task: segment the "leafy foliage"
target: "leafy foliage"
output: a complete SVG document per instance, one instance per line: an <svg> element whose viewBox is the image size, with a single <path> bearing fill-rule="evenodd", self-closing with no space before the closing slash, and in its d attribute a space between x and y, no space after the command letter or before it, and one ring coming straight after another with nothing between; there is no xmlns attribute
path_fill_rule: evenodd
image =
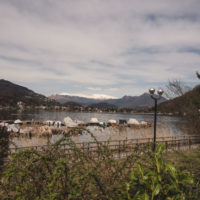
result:
<svg viewBox="0 0 200 200"><path fill-rule="evenodd" d="M193 149L188 150L190 151L181 152L183 151L178 151L168 152L165 156L164 154L164 159L168 162L173 163L178 169L182 171L186 170L193 174L194 182L195 182L193 192L194 190L194 198L192 199L199 199L200 195L200 158L200 148L197 148Z"/></svg>
<svg viewBox="0 0 200 200"><path fill-rule="evenodd" d="M0 185L0 189L1 199L46 199L55 200L59 199L76 200L102 200L114 200L119 199L123 200L142 199L190 199L187 197L192 196L193 180L190 174L186 171L179 171L172 165L164 162L162 155L164 150L164 146L158 146L156 153L152 153L150 146L132 147L132 153L121 159L116 159L116 152L111 150L106 144L101 144L94 138L96 142L97 151L90 152L77 146L70 138L71 133L68 133L67 135L54 144L50 145L39 150L29 149L13 153L10 157L10 161L4 165L4 169L1 174ZM67 144L68 150L63 149ZM124 151L129 147L124 146ZM78 131L75 129L72 131Z"/></svg>
<svg viewBox="0 0 200 200"><path fill-rule="evenodd" d="M187 199L192 196L192 186L194 182L192 177L189 172L185 170L181 171L177 170L172 164L166 163L163 161L162 156L164 149L164 145L159 145L155 153L152 158L152 163L148 168L141 165L141 163L137 163L137 169L132 172L130 177L130 181L126 184L126 195L129 200L136 199L152 200L157 199L176 199L178 200L183 199Z"/></svg>
<svg viewBox="0 0 200 200"><path fill-rule="evenodd" d="M122 187L125 183L132 169L134 164L139 157L131 155L121 160L115 158L106 145L102 145L97 142L98 150L94 153L88 153L81 149L67 136L56 143L38 151L36 150L30 149L13 153L10 158L10 162L6 164L3 172L2 173L1 183L2 193L1 199L109 199L114 196L117 197L120 193ZM66 154L63 149L63 144L67 143L70 148L69 154Z"/></svg>
<svg viewBox="0 0 200 200"><path fill-rule="evenodd" d="M9 149L9 133L8 135L7 131L5 127L1 127L0 125L0 169L4 163L4 159L7 158Z"/></svg>

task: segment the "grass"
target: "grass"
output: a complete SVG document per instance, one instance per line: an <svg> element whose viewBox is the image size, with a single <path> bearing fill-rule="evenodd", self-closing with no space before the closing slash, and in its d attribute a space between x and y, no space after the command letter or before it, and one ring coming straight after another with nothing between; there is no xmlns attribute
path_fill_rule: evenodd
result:
<svg viewBox="0 0 200 200"><path fill-rule="evenodd" d="M173 164L178 168L181 170L185 170L185 169L189 171L194 177L197 183L199 184L200 178L200 147L193 149L182 151L174 151L165 153L164 158L167 161L165 162L169 162Z"/></svg>

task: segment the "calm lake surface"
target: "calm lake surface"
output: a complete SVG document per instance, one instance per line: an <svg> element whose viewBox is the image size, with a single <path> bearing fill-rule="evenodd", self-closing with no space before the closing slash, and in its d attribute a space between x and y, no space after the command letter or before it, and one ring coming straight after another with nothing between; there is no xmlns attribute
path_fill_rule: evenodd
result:
<svg viewBox="0 0 200 200"><path fill-rule="evenodd" d="M143 120L149 121L153 121L153 115L151 114L140 114L120 113L97 113L77 112L56 111L51 111L40 110L36 111L26 111L22 112L12 111L13 112L7 111L0 111L0 120L13 120L17 119L24 120L33 120L37 121L42 120L40 121L53 120L58 120L62 121L64 118L68 116L74 120L78 120L86 122L89 122L91 118L97 118L99 121L106 122L111 119L114 119L118 121L119 119L123 119L127 120L130 118L134 118L140 121ZM174 123L179 122L179 118L175 117L158 115L158 123L163 122L167 123L167 124L171 125Z"/></svg>
<svg viewBox="0 0 200 200"><path fill-rule="evenodd" d="M111 119L117 120L122 119L128 120L130 118L134 118L140 121L144 120L152 123L154 115L150 114L135 114L125 113L127 114L121 113L97 113L75 112L57 111L53 111L37 110L39 111L13 112L0 112L0 120L13 120L17 119L24 120L33 120L37 121L42 120L40 121L51 120L58 120L63 121L64 118L68 116L74 120L78 120L86 122L89 122L91 118L97 118L99 121L106 122ZM97 139L102 141L107 140L118 140L140 138L149 137L153 137L153 127L145 129L133 130L126 128L122 130L112 129L114 128L108 128L104 129L91 127L89 131L92 131L97 138ZM157 121L158 125L157 130L157 136L163 137L170 136L176 136L185 134L183 130L181 125L180 118L176 117L168 116L158 115ZM48 142L46 138L36 137L30 138L32 139L26 138L14 138L14 142L16 142L18 146L44 145ZM77 142L86 142L91 141L91 137L88 135L83 135L74 137L72 138ZM62 137L61 135L54 135L49 139L53 142Z"/></svg>

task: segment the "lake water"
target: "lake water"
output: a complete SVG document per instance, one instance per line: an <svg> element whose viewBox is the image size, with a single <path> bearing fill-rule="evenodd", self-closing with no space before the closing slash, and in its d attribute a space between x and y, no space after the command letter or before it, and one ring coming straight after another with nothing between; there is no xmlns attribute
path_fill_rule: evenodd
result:
<svg viewBox="0 0 200 200"><path fill-rule="evenodd" d="M111 119L114 119L118 121L119 119L123 119L127 120L130 118L134 118L140 121L142 120L151 121L153 120L153 115L151 114L140 114L120 113L97 113L77 112L56 111L54 111L37 110L37 111L16 112L0 111L0 120L13 120L17 119L26 120L33 120L37 121L42 120L40 121L51 120L58 120L62 121L64 118L68 116L74 120L78 120L86 122L89 122L91 118L97 118L99 121L106 122ZM179 121L179 118L175 117L158 115L158 123L163 122L164 122L170 125L174 123Z"/></svg>
<svg viewBox="0 0 200 200"><path fill-rule="evenodd" d="M0 120L13 120L17 119L24 120L33 120L37 121L42 120L40 121L51 120L58 120L63 121L64 118L68 116L74 120L78 120L86 122L89 122L91 118L97 118L99 121L106 122L111 119L117 120L122 119L128 120L130 118L134 118L140 121L145 120L143 121L153 122L153 114L135 114L125 113L127 114L121 113L96 113L76 112L56 111L52 111L38 110L40 111L22 112L0 112ZM90 131L94 133L95 137L100 141L111 140L119 140L139 138L149 137L153 137L153 127L145 129L134 130L127 127L119 130L119 129L111 127L104 129L97 127L89 127ZM181 135L185 134L182 129L180 125L180 119L176 117L158 115L157 122L158 120L157 135L158 137L175 136ZM13 141L19 146L43 145L47 143L47 138L36 137L30 138L32 139L26 138L22 138L14 138ZM86 142L91 141L91 137L88 135L83 135L74 137L72 138L77 142ZM50 139L51 143L63 136L61 135L53 135Z"/></svg>

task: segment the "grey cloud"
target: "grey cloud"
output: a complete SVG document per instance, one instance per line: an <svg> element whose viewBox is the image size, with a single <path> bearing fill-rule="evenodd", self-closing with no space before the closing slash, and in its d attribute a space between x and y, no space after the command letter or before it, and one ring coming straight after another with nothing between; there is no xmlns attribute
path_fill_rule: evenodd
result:
<svg viewBox="0 0 200 200"><path fill-rule="evenodd" d="M195 54L200 55L200 48L196 47L186 47L179 50L181 52L187 53L191 53Z"/></svg>
<svg viewBox="0 0 200 200"><path fill-rule="evenodd" d="M0 54L0 59L5 60L7 61L17 63L15 62L19 63L23 63L27 64L27 62L30 66L31 65L41 66L41 62L35 60L31 60L18 58L12 57L1 55Z"/></svg>
<svg viewBox="0 0 200 200"><path fill-rule="evenodd" d="M81 85L85 87L85 92L87 92L87 88L103 88L107 95L121 96L121 93L132 92L126 85L135 84L135 91L146 89L145 85L163 83L169 79L179 77L183 78L189 82L193 81L193 75L200 65L199 48L200 42L199 38L200 32L200 28L199 24L200 18L200 5L198 0L143 0L139 1L129 0L100 0L90 1L76 0L78 1L64 0L57 1L51 0L0 0L0 69L3 70L3 75L14 81L19 81L12 71L17 68L23 71L22 78L27 81L32 81L30 74L42 83L43 80L52 81L60 85L62 80L68 83L65 87L66 91L61 92L67 92L73 88L69 87L73 84ZM123 86L124 90L109 90L109 88L119 88ZM79 91L84 89L79 85ZM76 87L76 92L78 93L78 87ZM143 86L139 87L140 82ZM58 90L59 86L55 86ZM39 75L36 74L40 71Z"/></svg>
<svg viewBox="0 0 200 200"><path fill-rule="evenodd" d="M134 47L129 49L122 54L122 56L125 55L131 54L129 55L136 54L142 54L140 53L145 54L158 54L165 53L169 52L169 50L165 48L164 49L160 47L159 47L149 46L151 47L147 47L135 48Z"/></svg>

